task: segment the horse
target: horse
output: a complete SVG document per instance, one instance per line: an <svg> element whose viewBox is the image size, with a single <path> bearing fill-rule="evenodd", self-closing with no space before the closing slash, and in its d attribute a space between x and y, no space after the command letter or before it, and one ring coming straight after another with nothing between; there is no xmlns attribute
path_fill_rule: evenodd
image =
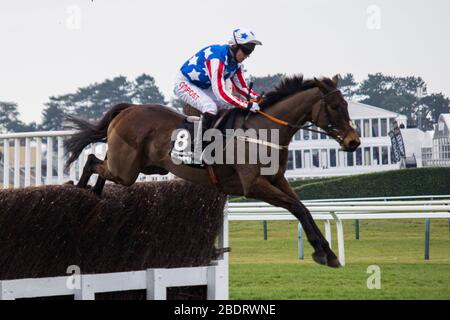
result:
<svg viewBox="0 0 450 320"><path fill-rule="evenodd" d="M285 177L288 159L288 145L296 131L301 128L314 131L305 124L310 123L322 129L324 133L336 140L345 152L354 152L360 144L360 139L349 116L347 103L338 88L338 77L305 79L301 74L283 78L279 84L260 101L261 110L253 115L238 114L233 128L275 129L279 131L278 170L272 175L261 175L262 163L253 164L249 163L216 164L201 168L175 163L169 154L172 143L172 133L187 116L180 113L166 106L152 104L138 105L123 103L115 105L95 124L72 115L66 117L78 131L64 143L69 157L66 163L67 167L78 158L83 149L91 143L106 142L108 146L105 160L98 159L94 154L89 154L77 187L86 188L90 176L95 173L99 175L97 182L91 191L100 194L106 180L127 186L132 185L140 173L164 175L170 172L180 178L215 188L226 194L257 199L287 210L297 218L304 228L308 241L314 250L312 257L315 262L335 268L340 266L339 261L313 219L310 212L299 199ZM250 143L246 143L247 150Z"/></svg>

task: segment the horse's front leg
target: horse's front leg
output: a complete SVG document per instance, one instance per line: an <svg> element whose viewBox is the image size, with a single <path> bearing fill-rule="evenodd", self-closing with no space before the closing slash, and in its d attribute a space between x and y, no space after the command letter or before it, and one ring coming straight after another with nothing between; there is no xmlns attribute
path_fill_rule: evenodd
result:
<svg viewBox="0 0 450 320"><path fill-rule="evenodd" d="M309 212L300 202L273 185L265 178L260 176L255 179L247 188L244 187L245 196L259 199L275 206L284 208L291 212L301 223L307 236L308 241L314 249L313 258L316 262L323 265L327 264L327 255L323 247L321 239L322 236L319 229L314 227L314 221L311 222L308 218Z"/></svg>
<svg viewBox="0 0 450 320"><path fill-rule="evenodd" d="M327 265L331 267L339 267L340 263L337 257L330 247L328 242L323 235L317 225L313 219L311 214L307 208L301 203L297 195L290 185L288 181L283 177L274 183L278 188L293 199L299 202L302 207L303 205L305 212L306 210L306 215L309 221L317 233L320 237L321 244L327 256Z"/></svg>

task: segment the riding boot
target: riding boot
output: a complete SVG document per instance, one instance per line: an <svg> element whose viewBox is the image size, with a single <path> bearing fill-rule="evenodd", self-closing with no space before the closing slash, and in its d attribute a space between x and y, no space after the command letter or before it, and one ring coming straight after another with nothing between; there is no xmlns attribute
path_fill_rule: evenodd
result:
<svg viewBox="0 0 450 320"><path fill-rule="evenodd" d="M203 133L210 128L215 117L215 115L210 113L205 112L205 113L202 114L202 133Z"/></svg>
<svg viewBox="0 0 450 320"><path fill-rule="evenodd" d="M201 163L202 153L202 152L206 146L204 141L203 140L203 136L206 131L206 130L210 129L214 119L215 119L215 115L210 113L206 112L202 114L201 121L201 128L202 128L201 132L201 136L197 135L197 139L195 139L201 143L201 150L199 150L194 152L195 156L195 163ZM196 133L199 134L200 132Z"/></svg>

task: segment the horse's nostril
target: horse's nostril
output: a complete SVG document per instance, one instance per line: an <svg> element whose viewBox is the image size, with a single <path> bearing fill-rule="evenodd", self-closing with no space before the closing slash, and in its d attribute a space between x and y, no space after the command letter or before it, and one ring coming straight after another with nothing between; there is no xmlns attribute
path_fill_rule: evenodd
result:
<svg viewBox="0 0 450 320"><path fill-rule="evenodd" d="M349 148L353 150L354 150L360 145L360 141L358 140L351 140L349 143Z"/></svg>

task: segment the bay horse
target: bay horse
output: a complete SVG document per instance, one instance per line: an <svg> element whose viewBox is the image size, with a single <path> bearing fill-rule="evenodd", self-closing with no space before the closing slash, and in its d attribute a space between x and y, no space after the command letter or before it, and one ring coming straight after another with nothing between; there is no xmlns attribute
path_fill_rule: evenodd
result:
<svg viewBox="0 0 450 320"><path fill-rule="evenodd" d="M91 175L95 173L99 175L96 185L91 189L100 195L106 180L128 186L133 184L140 173L149 174L165 174L171 172L178 177L215 188L226 194L254 198L288 210L300 221L310 243L314 249L312 256L315 262L332 267L340 267L339 261L313 219L310 212L302 203L285 178L288 156L288 145L296 131L309 122L322 129L324 133L336 140L344 151L354 152L361 142L349 116L347 103L337 88L338 77L305 80L301 74L283 79L275 89L267 94L261 104L261 111L248 117L242 114L236 116L234 128L249 128L279 129L279 142L281 147L279 153L279 167L276 173L271 175L261 175L261 164L218 164L212 166L217 181L211 179L207 169L175 164L169 154L172 133L187 116L161 105L136 105L123 103L114 106L98 122L94 123L69 115L68 119L79 131L64 142L69 156L66 167L76 160L84 148L90 144L101 141L107 143L108 147L105 160L98 159L93 153L89 155L77 186L85 188Z"/></svg>

